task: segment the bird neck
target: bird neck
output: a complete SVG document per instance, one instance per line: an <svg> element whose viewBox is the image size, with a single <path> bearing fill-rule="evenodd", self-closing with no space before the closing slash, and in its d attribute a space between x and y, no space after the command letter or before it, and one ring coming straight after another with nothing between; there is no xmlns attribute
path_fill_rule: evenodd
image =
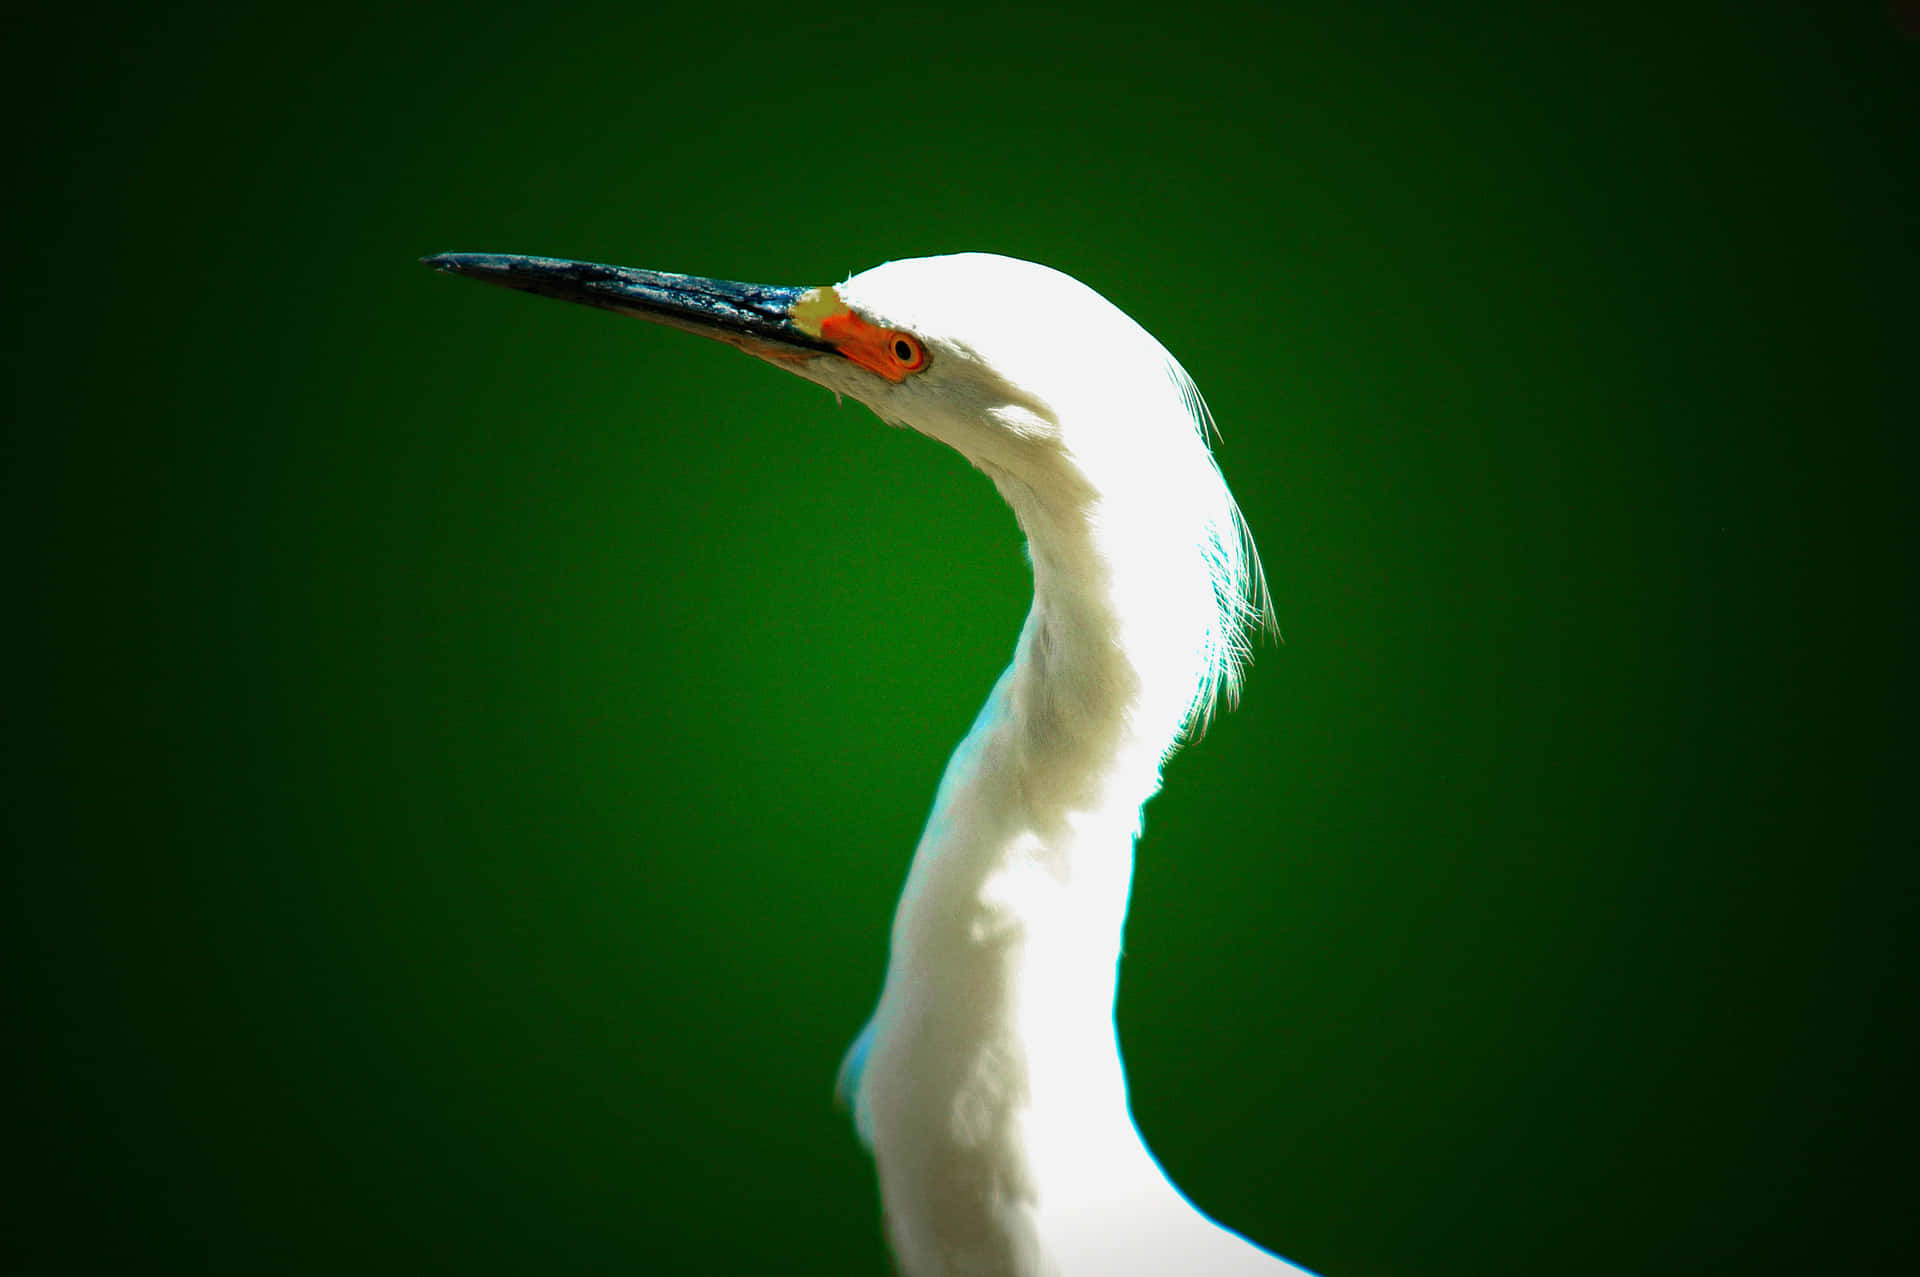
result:
<svg viewBox="0 0 1920 1277"><path fill-rule="evenodd" d="M1132 1124L1113 1016L1120 952L1141 806L1159 787L1161 762L1178 737L1203 673L1198 617L1214 603L1191 598L1192 565L1138 550L1166 537L1149 512L1046 509L1011 482L1001 482L1029 539L1036 595L1009 666L947 767L895 915L887 980L874 1020L851 1053L844 1079L860 1131L875 1152L902 1271L944 1271L933 1258L965 1239L978 1271L1029 1271L1010 1259L1041 1232L1124 1201L1166 1207L1175 1200Z"/></svg>
<svg viewBox="0 0 1920 1277"><path fill-rule="evenodd" d="M1054 1124L1084 1144L1096 1130L1123 1142L1134 1140L1113 1023L1117 970L1141 806L1160 786L1160 763L1179 735L1197 678L1194 636L1169 637L1169 620L1190 611L1176 597L1183 575L1166 561L1115 554L1094 517L1063 518L1010 493L1028 535L1036 597L1010 665L946 770L896 915L888 981L867 1093L878 1149L894 1119L916 1129L915 1139L934 1138L919 1123L956 1105L979 1108L990 1125L1016 1120Z"/></svg>
<svg viewBox="0 0 1920 1277"><path fill-rule="evenodd" d="M895 916L887 984L874 1027L876 1035L856 1114L887 1174L920 1184L907 1198L942 1197L933 1184L959 1167L976 1167L986 1179L1026 1183L1038 1191L1110 1139L1119 1158L1132 1131L1113 1020L1117 973L1140 804L1151 792L1152 750L1139 762L1100 767L1097 750L1061 751L1063 717L1038 722L1029 708L1041 694L1034 668L1019 660L1005 673L948 766ZM1038 607L1022 634L1022 648L1041 642ZM1054 1165L1046 1150L1078 1150Z"/></svg>
<svg viewBox="0 0 1920 1277"><path fill-rule="evenodd" d="M1049 484L1047 499L1016 479L994 476L1025 534L1034 576L1034 599L1011 669L1014 714L1025 730L1030 768L1077 777L1083 790L1073 798L1090 806L1143 803L1159 788L1161 763L1174 751L1197 708L1210 706L1214 691L1213 637L1222 625L1218 596L1204 551L1206 534L1181 507L1093 494L1064 483Z"/></svg>
<svg viewBox="0 0 1920 1277"><path fill-rule="evenodd" d="M1038 867L1056 883L1063 906L1015 910L1018 932L1037 943L1058 922L1063 942L1075 945L1095 964L1083 973L1105 986L1104 996L1083 1001L1110 1022L1113 983L1141 809L1160 787L1162 763L1181 738L1199 687L1211 678L1204 639L1217 614L1213 590L1202 563L1164 550L1196 541L1167 528L1160 512L1086 500L1044 502L1020 480L989 471L1026 532L1035 596L1016 646L1015 655L949 767L916 862L948 861L966 870L947 883L963 895L943 902L964 912L986 900L998 910L996 889ZM1056 953L1049 958L1061 970L1083 970Z"/></svg>

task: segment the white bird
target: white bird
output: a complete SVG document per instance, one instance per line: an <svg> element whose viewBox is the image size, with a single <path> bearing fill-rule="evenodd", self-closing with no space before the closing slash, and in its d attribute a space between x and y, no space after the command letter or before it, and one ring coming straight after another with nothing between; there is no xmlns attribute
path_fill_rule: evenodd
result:
<svg viewBox="0 0 1920 1277"><path fill-rule="evenodd" d="M556 259L449 253L424 260L441 271L611 309L718 338L869 406L880 418L950 445L992 480L1026 535L1035 595L1013 657L945 771L893 923L889 963L876 1012L847 1055L838 1086L876 1160L886 1232L905 1276L1114 1277L1130 1274L1267 1277L1304 1272L1202 1215L1171 1183L1144 1144L1131 1117L1113 1010L1140 807L1159 789L1163 761L1206 722L1219 696L1235 696L1253 632L1273 622L1253 543L1207 446L1212 423L1193 382L1154 337L1090 288L1046 266L983 253L894 261L827 288L770 287Z"/></svg>

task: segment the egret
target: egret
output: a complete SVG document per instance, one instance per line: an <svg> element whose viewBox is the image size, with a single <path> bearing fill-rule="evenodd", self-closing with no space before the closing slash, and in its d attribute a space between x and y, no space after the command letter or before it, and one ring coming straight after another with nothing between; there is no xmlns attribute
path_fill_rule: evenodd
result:
<svg viewBox="0 0 1920 1277"><path fill-rule="evenodd" d="M1200 1213L1170 1181L1142 1141L1130 1112L1114 1017L1119 957L1142 806L1160 787L1163 762L1237 691L1252 636L1273 620L1253 542L1208 448L1211 419L1193 382L1158 341L1090 287L1043 265L982 253L894 261L827 287L767 286L537 256L455 253L423 259L448 273L636 316L728 342L955 449L993 482L1025 534L1035 595L1008 667L948 764L903 887L878 1008L846 1056L837 1087L876 1163L885 1225L899 1270L908 1277L960 1274L1066 1277L1166 1274L1225 1277L1304 1273Z"/></svg>

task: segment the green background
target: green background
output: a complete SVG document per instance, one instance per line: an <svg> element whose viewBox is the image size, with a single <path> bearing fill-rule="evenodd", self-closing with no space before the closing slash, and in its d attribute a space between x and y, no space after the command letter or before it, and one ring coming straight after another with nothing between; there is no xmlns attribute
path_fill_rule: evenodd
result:
<svg viewBox="0 0 1920 1277"><path fill-rule="evenodd" d="M1920 45L1879 5L1726 3L1647 6L977 9L906 5L739 7L53 7L10 29L8 546L13 557L7 983L20 1010L9 1272L885 1272L871 1169L830 1095L835 1066L876 998L892 902L941 766L1010 651L1029 588L1016 531L988 484L952 454L719 345L432 274L414 260L437 250L530 251L771 282L826 283L890 258L976 248L1040 259L1090 282L1154 331L1197 378L1225 433L1220 459L1261 545L1287 643L1261 651L1241 708L1172 765L1141 848L1119 1017L1140 1124L1176 1181L1218 1218L1328 1275L1884 1270L1912 1217L1913 986L1900 963L1914 921L1913 448Z"/></svg>

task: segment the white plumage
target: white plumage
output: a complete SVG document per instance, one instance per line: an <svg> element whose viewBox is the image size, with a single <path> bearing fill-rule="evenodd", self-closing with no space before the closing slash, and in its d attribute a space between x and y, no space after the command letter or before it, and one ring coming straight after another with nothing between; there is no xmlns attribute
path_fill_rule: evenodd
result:
<svg viewBox="0 0 1920 1277"><path fill-rule="evenodd" d="M1252 543L1206 444L1211 423L1193 383L1154 338L1091 289L1050 268L994 255L967 254L892 262L829 289L774 289L541 259L452 255L431 261L446 270L634 313L719 337L869 406L882 418L954 447L992 480L1028 538L1035 598L1008 667L946 769L898 906L880 1004L841 1068L840 1090L876 1160L889 1240L906 1277L1120 1277L1127 1274L1266 1275L1303 1272L1210 1220L1182 1197L1146 1149L1131 1118L1112 1012L1140 806L1158 790L1163 760L1237 687L1251 633L1272 620Z"/></svg>

